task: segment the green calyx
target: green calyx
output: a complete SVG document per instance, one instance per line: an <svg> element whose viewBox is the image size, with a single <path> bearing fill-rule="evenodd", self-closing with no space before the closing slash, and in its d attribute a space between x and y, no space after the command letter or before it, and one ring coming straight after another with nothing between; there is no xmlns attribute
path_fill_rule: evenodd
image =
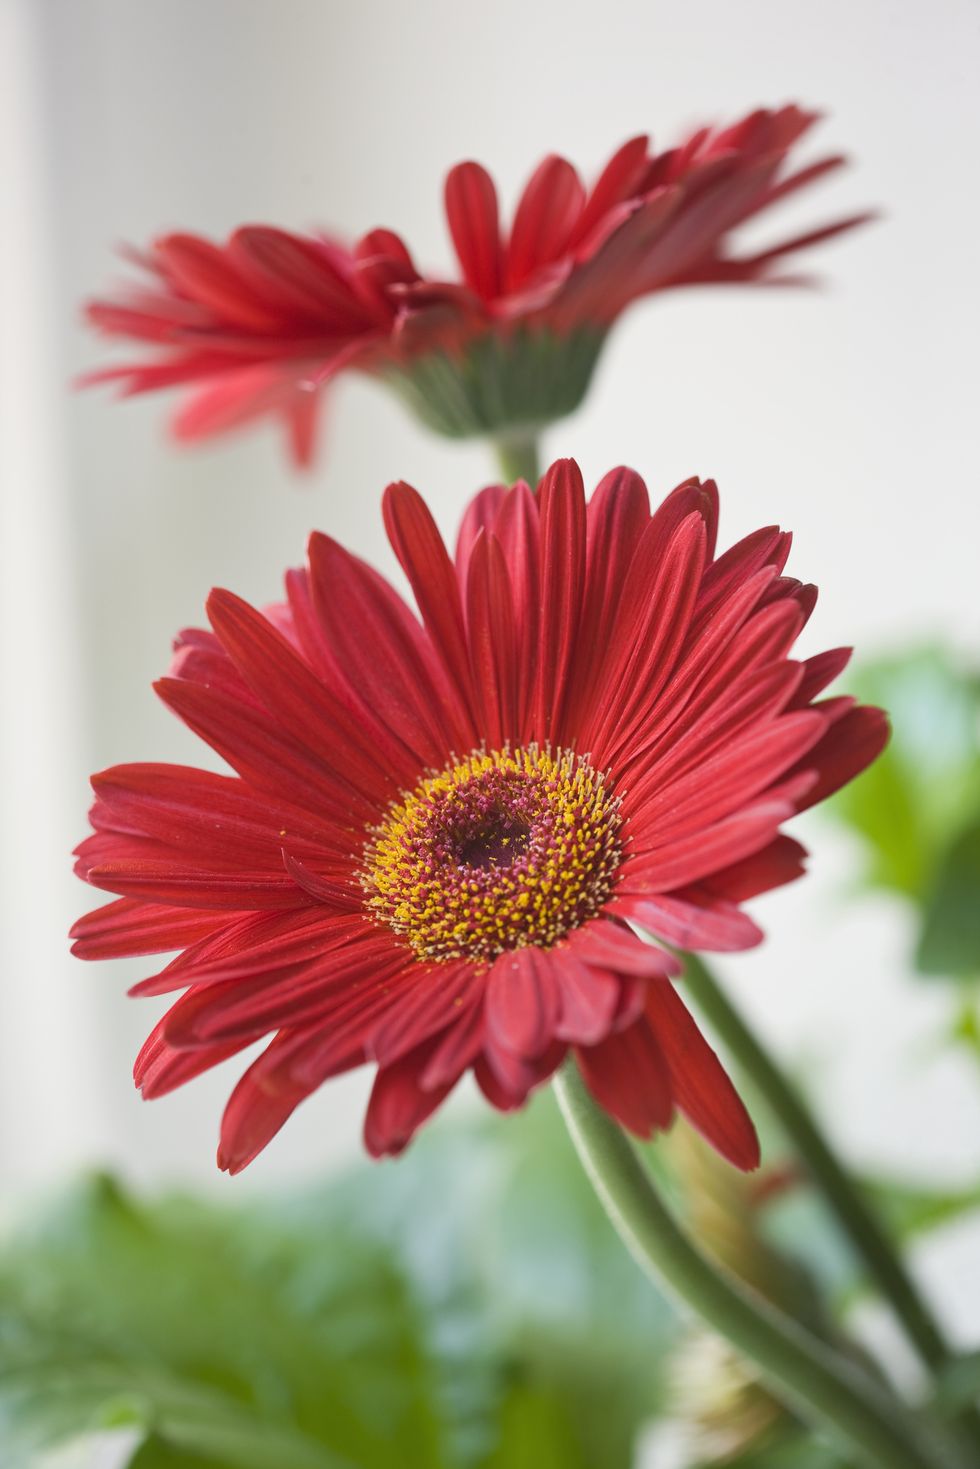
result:
<svg viewBox="0 0 980 1469"><path fill-rule="evenodd" d="M438 433L453 438L487 436L502 439L526 437L577 409L586 393L605 338L605 332L590 325L561 336L551 329L521 327L509 332L487 331L456 350L448 348L428 352L397 366L385 368L383 376L421 421Z"/></svg>

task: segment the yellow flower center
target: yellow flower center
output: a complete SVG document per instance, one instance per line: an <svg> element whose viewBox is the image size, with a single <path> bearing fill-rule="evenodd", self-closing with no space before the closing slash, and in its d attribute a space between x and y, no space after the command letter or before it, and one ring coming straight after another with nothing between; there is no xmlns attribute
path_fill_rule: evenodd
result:
<svg viewBox="0 0 980 1469"><path fill-rule="evenodd" d="M548 947L596 913L610 895L621 854L619 803L587 760L568 751L542 749L533 744L516 750L480 751L426 779L390 811L367 845L361 879L369 912L403 936L419 957L433 962L464 958L488 961L505 951L526 946Z"/></svg>

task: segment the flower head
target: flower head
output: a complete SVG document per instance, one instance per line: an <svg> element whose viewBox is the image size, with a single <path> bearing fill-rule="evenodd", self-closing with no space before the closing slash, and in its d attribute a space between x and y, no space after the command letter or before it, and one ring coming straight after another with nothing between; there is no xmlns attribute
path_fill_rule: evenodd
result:
<svg viewBox="0 0 980 1469"><path fill-rule="evenodd" d="M186 384L194 389L173 423L179 439L204 438L269 414L286 421L296 462L306 465L312 457L319 400L333 377L350 368L384 378L436 429L449 435L506 434L535 429L572 411L581 402L609 328L633 300L684 284L785 282L779 271L784 257L852 227L869 216L854 216L746 255L734 251L731 234L745 221L842 164L839 155L793 170L788 157L817 116L790 106L754 112L727 129L702 129L679 146L657 154L643 135L625 143L588 189L568 160L551 155L538 166L522 194L508 231L502 228L494 181L480 165L467 161L453 168L446 181L444 205L462 279L444 280L421 275L399 235L378 228L349 248L321 235L301 235L266 226L245 226L220 245L189 233L167 234L134 259L148 280L88 306L88 319L104 333L147 344L149 356L89 375L88 381L117 380L127 394Z"/></svg>
<svg viewBox="0 0 980 1469"><path fill-rule="evenodd" d="M789 650L813 607L815 590L783 575L790 537L767 527L716 556L717 496L713 483L685 482L651 515L644 481L625 468L608 474L587 506L578 466L560 460L537 489L490 487L469 504L453 560L420 496L404 483L389 487L383 508L389 537L414 591L421 622L381 577L323 534L312 535L307 566L286 575L287 601L260 612L224 590L209 599L210 631L183 632L161 698L233 768L232 776L165 764L122 765L94 777L93 833L78 849L80 876L120 897L75 925L75 952L87 958L181 951L134 993L183 992L148 1039L135 1068L144 1096L158 1096L269 1034L274 1037L238 1083L224 1117L219 1162L234 1171L252 1160L302 1100L332 1075L367 1062L378 1067L364 1130L372 1154L397 1153L467 1070L495 1108L514 1109L573 1052L596 1099L629 1130L647 1137L682 1110L719 1151L744 1169L757 1163L756 1136L741 1101L674 989L678 960L634 931L689 949L740 950L762 938L741 902L801 874L803 852L781 823L863 769L886 740L885 716L845 698L816 698L847 661L846 649L795 662Z"/></svg>

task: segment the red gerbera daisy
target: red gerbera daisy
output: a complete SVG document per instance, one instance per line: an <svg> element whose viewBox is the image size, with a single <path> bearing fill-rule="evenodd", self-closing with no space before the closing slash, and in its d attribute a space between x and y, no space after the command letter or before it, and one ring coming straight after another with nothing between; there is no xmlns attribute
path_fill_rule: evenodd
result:
<svg viewBox="0 0 980 1469"><path fill-rule="evenodd" d="M793 106L750 114L729 129L699 131L680 146L655 154L644 135L620 147L589 191L566 159L551 155L535 170L520 200L509 233L502 233L494 181L472 161L455 166L446 181L446 211L462 274L460 283L422 277L398 235L375 229L349 249L324 237L293 234L267 226L242 227L222 246L186 232L164 236L136 260L151 276L149 283L88 306L88 319L106 333L148 343L155 357L92 374L87 381L118 380L127 394L187 383L198 387L174 420L175 435L185 441L209 436L269 413L287 420L296 462L310 462L320 392L337 373L352 367L389 380L430 425L449 435L510 434L565 416L581 402L606 335L615 320L634 299L679 285L784 281L775 271L783 257L854 226L869 216L851 217L748 255L731 254L730 235L741 223L842 164L838 155L787 173L788 154L818 116Z"/></svg>
<svg viewBox="0 0 980 1469"><path fill-rule="evenodd" d="M575 462L558 461L537 489L490 487L470 503L452 561L420 496L405 483L390 486L383 505L389 537L413 588L422 624L380 576L323 534L311 536L308 565L286 575L287 602L260 613L224 590L208 600L212 630L182 633L172 674L157 685L163 700L232 766L233 776L162 764L121 765L95 777L94 834L80 845L78 871L88 882L122 896L75 926L75 952L86 958L182 951L134 993L185 991L149 1037L135 1068L144 1096L158 1096L270 1033L275 1036L236 1087L224 1117L219 1163L233 1172L249 1163L301 1101L329 1077L368 1061L378 1066L364 1131L371 1154L397 1153L468 1069L495 1108L515 1108L573 1052L596 1099L629 1130L646 1137L682 1110L720 1152L744 1169L757 1163L757 1139L743 1106L670 981L681 968L669 952L639 938L631 925L686 949L741 950L762 938L741 901L800 875L804 852L780 824L863 769L886 740L885 716L843 697L813 702L848 659L845 649L794 662L788 652L814 605L815 590L783 575L790 537L767 527L715 557L717 495L713 483L685 482L651 515L644 481L624 468L605 477L588 506Z"/></svg>

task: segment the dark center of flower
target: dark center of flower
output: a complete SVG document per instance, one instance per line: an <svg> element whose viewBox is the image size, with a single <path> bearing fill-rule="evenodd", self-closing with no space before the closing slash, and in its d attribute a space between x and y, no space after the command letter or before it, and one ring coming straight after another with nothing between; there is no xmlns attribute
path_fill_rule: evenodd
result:
<svg viewBox="0 0 980 1469"><path fill-rule="evenodd" d="M496 820L491 822L483 829L473 834L467 833L461 837L458 852L458 860L461 867L485 868L508 866L525 850L530 836L530 829L516 824L507 815L502 815Z"/></svg>
<svg viewBox="0 0 980 1469"><path fill-rule="evenodd" d="M369 911L404 937L419 957L437 961L464 958L488 960L507 950L530 945L549 947L598 911L609 896L621 855L619 802L585 759L563 750L550 751L532 745L519 749L476 753L425 781L391 810L366 847L362 882Z"/></svg>

